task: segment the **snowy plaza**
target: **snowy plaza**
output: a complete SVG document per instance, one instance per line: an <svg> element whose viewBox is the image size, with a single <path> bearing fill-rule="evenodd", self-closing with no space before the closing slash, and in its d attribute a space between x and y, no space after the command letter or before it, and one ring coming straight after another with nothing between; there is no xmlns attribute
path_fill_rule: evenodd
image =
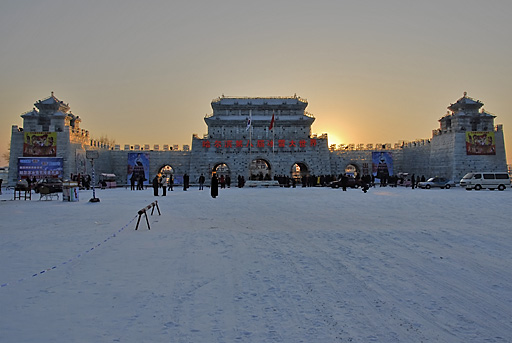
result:
<svg viewBox="0 0 512 343"><path fill-rule="evenodd" d="M424 190L399 187L372 188L367 194L355 189L307 188L221 188L219 198L211 199L208 187L203 192L194 187L185 192L179 187L165 196L153 197L152 190L132 191L124 188L97 190L100 203L90 203L91 191L81 191L79 202L39 201L39 195L33 195L31 200L12 200L12 191L4 191L0 198L0 260L0 342L379 342L512 342L512 250L511 215L512 191L467 191L461 188ZM156 200L161 214L148 215L150 231L143 216L137 230L138 211Z"/></svg>

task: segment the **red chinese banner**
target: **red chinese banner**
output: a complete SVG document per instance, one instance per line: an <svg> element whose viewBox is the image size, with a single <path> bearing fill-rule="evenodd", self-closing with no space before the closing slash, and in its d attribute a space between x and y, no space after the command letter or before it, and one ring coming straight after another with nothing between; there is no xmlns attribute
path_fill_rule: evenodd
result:
<svg viewBox="0 0 512 343"><path fill-rule="evenodd" d="M236 148L251 147L262 148L269 147L271 148L275 146L279 148L283 148L298 147L302 148L311 147L317 147L317 139L314 138L310 139L290 140L278 139L276 144L274 144L274 140L262 140L260 139L251 141L247 140L212 140L214 141L206 140L202 140L202 148L209 148L213 147L218 149L229 148Z"/></svg>

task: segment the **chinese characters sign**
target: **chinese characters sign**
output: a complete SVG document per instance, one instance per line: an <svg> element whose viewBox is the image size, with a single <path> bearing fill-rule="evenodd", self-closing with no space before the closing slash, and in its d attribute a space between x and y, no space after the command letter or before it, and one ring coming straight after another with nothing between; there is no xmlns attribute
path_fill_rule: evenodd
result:
<svg viewBox="0 0 512 343"><path fill-rule="evenodd" d="M317 147L317 139L309 139L287 140L281 139L275 140L263 140L260 139L256 140L202 140L202 148L214 148L218 149L239 148L250 147L263 148L296 148Z"/></svg>
<svg viewBox="0 0 512 343"><path fill-rule="evenodd" d="M21 179L30 177L31 178L35 176L37 179L48 178L63 178L63 158L44 157L42 158L18 158L18 177Z"/></svg>
<svg viewBox="0 0 512 343"><path fill-rule="evenodd" d="M486 132L470 131L466 133L466 149L467 155L496 155L495 139L494 132Z"/></svg>

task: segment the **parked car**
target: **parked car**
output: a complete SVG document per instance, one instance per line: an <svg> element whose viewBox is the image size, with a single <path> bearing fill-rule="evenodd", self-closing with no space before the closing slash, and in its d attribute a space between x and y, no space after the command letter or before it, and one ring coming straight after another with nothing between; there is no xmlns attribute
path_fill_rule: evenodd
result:
<svg viewBox="0 0 512 343"><path fill-rule="evenodd" d="M418 187L425 189L429 189L434 187L438 187L442 189L448 189L456 186L455 182L446 178L442 177L433 177L431 178L430 178L426 181L418 183Z"/></svg>
<svg viewBox="0 0 512 343"><path fill-rule="evenodd" d="M63 183L61 179L57 178L45 178L40 180L33 186L35 193L39 193L40 188L43 186L47 187L49 189L50 193L61 192L62 192L63 188Z"/></svg>

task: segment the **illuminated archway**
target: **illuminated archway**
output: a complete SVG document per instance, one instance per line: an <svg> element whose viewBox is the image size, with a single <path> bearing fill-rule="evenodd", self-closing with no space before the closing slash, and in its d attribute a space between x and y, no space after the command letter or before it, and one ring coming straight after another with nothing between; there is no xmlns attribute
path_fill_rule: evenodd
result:
<svg viewBox="0 0 512 343"><path fill-rule="evenodd" d="M172 167L169 165L165 165L159 169L158 175L160 175L163 181L165 180L168 184L169 179L174 176L174 171Z"/></svg>
<svg viewBox="0 0 512 343"><path fill-rule="evenodd" d="M308 176L310 175L307 165L301 162L297 162L292 166L291 171L291 177L296 180L298 181L302 180L303 177Z"/></svg>
<svg viewBox="0 0 512 343"><path fill-rule="evenodd" d="M270 180L271 178L271 168L269 162L263 159L256 159L251 161L251 163L249 167L249 176L250 180Z"/></svg>
<svg viewBox="0 0 512 343"><path fill-rule="evenodd" d="M230 169L227 164L223 163L217 163L212 169L212 176L214 173L218 176L217 177L223 176L225 177L230 176L231 172L230 173Z"/></svg>
<svg viewBox="0 0 512 343"><path fill-rule="evenodd" d="M357 177L360 173L360 169L356 164L352 164L352 163L346 166L344 171L346 175Z"/></svg>

